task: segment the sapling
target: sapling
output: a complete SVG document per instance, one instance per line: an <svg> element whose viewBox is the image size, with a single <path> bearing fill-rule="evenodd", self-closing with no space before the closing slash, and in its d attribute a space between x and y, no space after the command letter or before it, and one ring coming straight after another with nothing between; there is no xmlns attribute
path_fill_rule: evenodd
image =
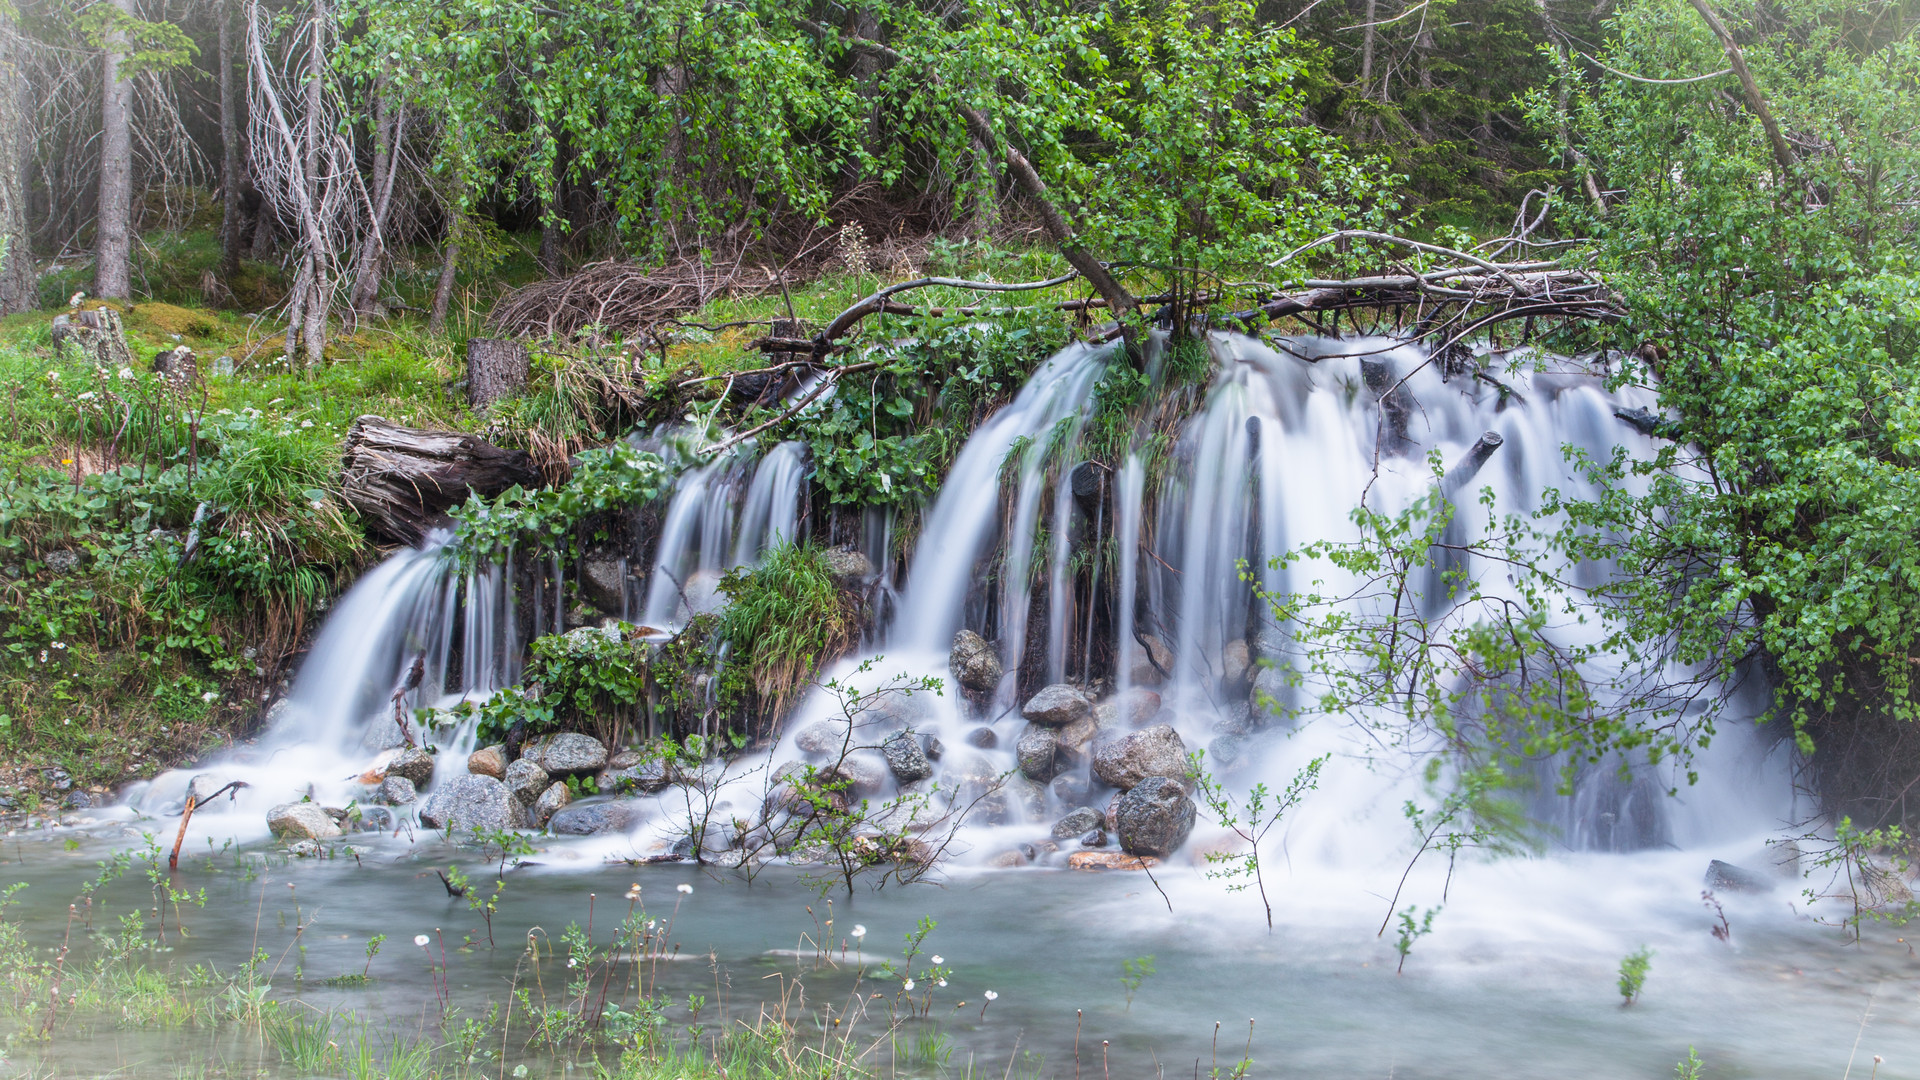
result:
<svg viewBox="0 0 1920 1080"><path fill-rule="evenodd" d="M1126 992L1126 1010L1130 1011L1131 1002L1145 980L1156 973L1154 955L1145 956L1123 961L1123 973L1119 978Z"/></svg>
<svg viewBox="0 0 1920 1080"><path fill-rule="evenodd" d="M1619 966L1617 986L1623 1000L1623 1007L1636 1003L1644 987L1653 951L1644 946L1625 956Z"/></svg>
<svg viewBox="0 0 1920 1080"><path fill-rule="evenodd" d="M1399 914L1399 932L1395 945L1399 958L1396 974L1402 974L1405 961L1417 941L1431 932L1433 920L1442 909L1437 906L1429 909L1416 920L1417 907L1411 905Z"/></svg>
<svg viewBox="0 0 1920 1080"><path fill-rule="evenodd" d="M1270 933L1273 927L1272 905L1264 886L1263 868L1259 852L1263 838L1308 791L1316 789L1319 772L1332 755L1316 757L1300 770L1277 796L1263 783L1255 784L1241 803L1203 769L1203 751L1190 754L1189 771L1202 802L1221 823L1247 846L1244 852L1207 851L1208 876L1220 878L1252 878L1228 884L1229 891L1243 890L1250 884L1256 887L1262 900Z"/></svg>

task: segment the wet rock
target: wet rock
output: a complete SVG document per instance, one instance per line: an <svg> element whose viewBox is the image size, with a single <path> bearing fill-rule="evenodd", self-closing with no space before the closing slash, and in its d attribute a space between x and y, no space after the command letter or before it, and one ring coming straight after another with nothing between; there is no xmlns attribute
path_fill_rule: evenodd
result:
<svg viewBox="0 0 1920 1080"><path fill-rule="evenodd" d="M1004 792L1011 802L1019 807L1028 821L1044 821L1048 815L1046 800L1047 786L1017 773L1006 781Z"/></svg>
<svg viewBox="0 0 1920 1080"><path fill-rule="evenodd" d="M932 775L932 766L920 741L912 733L902 732L890 737L882 743L881 750L889 769L897 782L903 785L916 782Z"/></svg>
<svg viewBox="0 0 1920 1080"><path fill-rule="evenodd" d="M333 838L343 834L337 822L318 804L309 802L280 804L267 811L267 824L274 835L280 839L311 840Z"/></svg>
<svg viewBox="0 0 1920 1080"><path fill-rule="evenodd" d="M529 742L523 749L522 757L531 759L550 775L558 777L593 774L606 767L608 756L607 748L596 739L584 734L568 732L553 735Z"/></svg>
<svg viewBox="0 0 1920 1080"><path fill-rule="evenodd" d="M1222 651L1222 666L1225 682L1230 690L1247 685L1253 668L1253 659L1247 642L1243 639L1237 639L1228 643Z"/></svg>
<svg viewBox="0 0 1920 1080"><path fill-rule="evenodd" d="M214 797L216 793L228 783L224 777L210 773L196 774L189 782L188 793L195 801L198 807Z"/></svg>
<svg viewBox="0 0 1920 1080"><path fill-rule="evenodd" d="M1132 855L1164 857L1180 847L1193 830L1197 810L1181 783L1164 776L1154 776L1143 779L1121 798L1115 814L1116 831L1123 850Z"/></svg>
<svg viewBox="0 0 1920 1080"><path fill-rule="evenodd" d="M298 841L288 846L286 850L289 855L296 858L319 858L323 856L325 849L315 840L308 839Z"/></svg>
<svg viewBox="0 0 1920 1080"><path fill-rule="evenodd" d="M1054 778L1064 767L1055 733L1050 729L1031 723L1016 742L1016 755L1020 772L1026 777L1038 783L1045 784Z"/></svg>
<svg viewBox="0 0 1920 1080"><path fill-rule="evenodd" d="M1085 871L1128 870L1145 870L1158 864L1158 858L1134 856L1120 852L1098 851L1076 851L1068 856L1067 864L1069 869Z"/></svg>
<svg viewBox="0 0 1920 1080"><path fill-rule="evenodd" d="M65 801L65 806L69 809L81 810L93 808L101 803L96 801L96 797L84 791L76 790L69 793Z"/></svg>
<svg viewBox="0 0 1920 1080"><path fill-rule="evenodd" d="M1202 765L1209 768L1231 770L1249 761L1249 743L1244 737L1235 735L1223 735L1209 742Z"/></svg>
<svg viewBox="0 0 1920 1080"><path fill-rule="evenodd" d="M376 758L369 771L382 777L399 776L411 781L418 787L428 785L434 773L435 759L433 755L417 747L402 746L384 752Z"/></svg>
<svg viewBox="0 0 1920 1080"><path fill-rule="evenodd" d="M884 760L871 753L861 752L848 755L830 768L822 770L819 775L823 783L833 784L844 782L844 789L854 800L871 798L882 792L889 774Z"/></svg>
<svg viewBox="0 0 1920 1080"><path fill-rule="evenodd" d="M979 693L991 692L998 686L1004 674L1002 665L994 649L983 637L974 631L962 629L955 636L949 658L950 673L962 688Z"/></svg>
<svg viewBox="0 0 1920 1080"><path fill-rule="evenodd" d="M1763 893L1772 891L1775 883L1763 874L1715 859L1711 861L1704 877L1704 885L1709 891L1720 892Z"/></svg>
<svg viewBox="0 0 1920 1080"><path fill-rule="evenodd" d="M1913 890L1897 871L1873 861L1863 861L1860 866L1860 879L1857 889L1858 899L1862 906L1875 910L1881 910L1905 907L1914 901Z"/></svg>
<svg viewBox="0 0 1920 1080"><path fill-rule="evenodd" d="M1129 682L1135 686L1159 686L1173 670L1173 653L1158 637L1151 635L1141 635L1133 652L1133 659L1129 673Z"/></svg>
<svg viewBox="0 0 1920 1080"><path fill-rule="evenodd" d="M1085 777L1077 774L1064 774L1055 777L1051 784L1052 795L1062 804L1068 806L1078 806L1085 803L1089 792L1089 785Z"/></svg>
<svg viewBox="0 0 1920 1080"><path fill-rule="evenodd" d="M1051 727L1063 727L1092 714L1092 704L1080 690L1070 684L1058 683L1044 687L1028 700L1021 710L1024 718L1033 723Z"/></svg>
<svg viewBox="0 0 1920 1080"><path fill-rule="evenodd" d="M998 853L987 860L987 865L992 868L1014 868L1026 866L1033 860L1022 850L1015 849Z"/></svg>
<svg viewBox="0 0 1920 1080"><path fill-rule="evenodd" d="M418 796L416 786L412 780L402 776L388 776L381 784L378 795L381 801L394 806L407 805L415 802Z"/></svg>
<svg viewBox="0 0 1920 1080"><path fill-rule="evenodd" d="M497 779L504 778L506 764L504 746L497 744L478 749L468 756L467 769L470 774L487 776Z"/></svg>
<svg viewBox="0 0 1920 1080"><path fill-rule="evenodd" d="M1100 829L1103 823L1101 813L1089 807L1079 807L1059 820L1051 828L1051 834L1055 839L1064 840L1085 834L1090 831Z"/></svg>
<svg viewBox="0 0 1920 1080"><path fill-rule="evenodd" d="M802 728L795 736L795 747L805 753L819 755L838 754L849 745L849 729L845 722L819 721Z"/></svg>
<svg viewBox="0 0 1920 1080"><path fill-rule="evenodd" d="M618 554L603 549L589 552L579 563L579 585L586 600L605 615L618 616L625 610L627 582L626 563Z"/></svg>
<svg viewBox="0 0 1920 1080"><path fill-rule="evenodd" d="M77 569L81 562L81 554L75 551L66 549L60 549L46 553L43 560L48 569L54 573L63 575L71 573Z"/></svg>
<svg viewBox="0 0 1920 1080"><path fill-rule="evenodd" d="M508 765L503 780L506 787L522 805L531 807L553 782L547 771L524 756Z"/></svg>
<svg viewBox="0 0 1920 1080"><path fill-rule="evenodd" d="M902 690L877 694L866 699L855 719L860 732L859 741L871 744L883 733L905 729L918 729L931 726L937 720L932 691L912 691Z"/></svg>
<svg viewBox="0 0 1920 1080"><path fill-rule="evenodd" d="M421 822L429 828L471 831L483 829L494 830L526 827L526 809L502 781L486 776L470 774L453 779L423 800L419 810Z"/></svg>
<svg viewBox="0 0 1920 1080"><path fill-rule="evenodd" d="M836 586L845 591L859 591L874 574L872 563L865 555L849 547L837 547L824 552L826 567Z"/></svg>
<svg viewBox="0 0 1920 1080"><path fill-rule="evenodd" d="M394 828L394 819L392 811L381 805L358 807L359 818L355 825L356 831L367 832L381 832ZM397 782L411 784L403 778L389 778Z"/></svg>
<svg viewBox="0 0 1920 1080"><path fill-rule="evenodd" d="M1175 778L1186 789L1190 789L1191 781L1187 779L1189 765L1185 745L1170 725L1157 725L1130 734L1096 748L1093 760L1093 773L1100 781L1126 792L1148 777Z"/></svg>
<svg viewBox="0 0 1920 1080"><path fill-rule="evenodd" d="M531 807L530 816L532 824L535 828L544 827L556 813L569 805L572 801L572 792L565 783L552 783L540 794Z"/></svg>
<svg viewBox="0 0 1920 1080"><path fill-rule="evenodd" d="M1101 829L1095 829L1088 832L1080 838L1079 843L1082 848L1096 849L1106 847L1108 843L1107 833Z"/></svg>
<svg viewBox="0 0 1920 1080"><path fill-rule="evenodd" d="M940 760L944 752L944 746L938 738L930 734L923 734L918 737L924 754L929 761L936 762Z"/></svg>
<svg viewBox="0 0 1920 1080"><path fill-rule="evenodd" d="M1283 718L1287 704L1292 700L1292 688L1288 686L1286 673L1276 667L1265 667L1260 669L1254 677L1250 703L1253 712L1256 716L1277 719Z"/></svg>
<svg viewBox="0 0 1920 1080"><path fill-rule="evenodd" d="M655 794L670 786L674 779L674 772L660 759L643 760L618 768L610 768L599 773L596 778L596 786L601 794L616 794L634 792L646 794ZM638 755L621 755L636 758Z"/></svg>
<svg viewBox="0 0 1920 1080"><path fill-rule="evenodd" d="M982 749L993 749L999 744L996 733L989 727L982 726L973 729L968 732L965 739L968 745Z"/></svg>
<svg viewBox="0 0 1920 1080"><path fill-rule="evenodd" d="M1155 691L1135 687L1123 694L1117 695L1100 704L1095 710L1094 716L1100 726L1136 728L1149 725L1161 710L1162 704L1161 696Z"/></svg>
<svg viewBox="0 0 1920 1080"><path fill-rule="evenodd" d="M1229 705L1217 718L1211 727L1217 734L1241 736L1251 733L1255 728L1252 706L1247 701L1240 701Z"/></svg>
<svg viewBox="0 0 1920 1080"><path fill-rule="evenodd" d="M622 749L610 755L607 764L607 769L615 770L632 768L642 763L644 759L642 754L630 749Z"/></svg>
<svg viewBox="0 0 1920 1080"><path fill-rule="evenodd" d="M626 800L599 798L577 801L555 812L547 824L552 833L564 835L592 835L611 832L626 832L641 821L641 815L636 805Z"/></svg>
<svg viewBox="0 0 1920 1080"><path fill-rule="evenodd" d="M1100 722L1093 716L1088 716L1060 728L1056 733L1056 739L1062 747L1075 752L1084 752L1095 739L1101 730Z"/></svg>

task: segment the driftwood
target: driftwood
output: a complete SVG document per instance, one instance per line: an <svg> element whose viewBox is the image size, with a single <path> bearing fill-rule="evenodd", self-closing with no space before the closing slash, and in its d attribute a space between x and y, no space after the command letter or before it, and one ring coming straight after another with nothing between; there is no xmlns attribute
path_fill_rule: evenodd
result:
<svg viewBox="0 0 1920 1080"><path fill-rule="evenodd" d="M510 339L472 338L467 344L467 398L473 408L482 408L523 391L528 383L530 359L525 345Z"/></svg>
<svg viewBox="0 0 1920 1080"><path fill-rule="evenodd" d="M342 497L365 518L372 532L391 541L417 545L432 529L447 524L447 512L474 492L488 498L516 485L535 486L542 480L526 451L501 449L467 433L403 428L374 415L356 418L346 438L342 484Z"/></svg>

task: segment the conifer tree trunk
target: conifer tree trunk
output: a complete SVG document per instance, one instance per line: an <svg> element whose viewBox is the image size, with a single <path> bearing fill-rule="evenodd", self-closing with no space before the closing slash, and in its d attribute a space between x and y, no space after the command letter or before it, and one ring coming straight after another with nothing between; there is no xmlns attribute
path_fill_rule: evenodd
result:
<svg viewBox="0 0 1920 1080"><path fill-rule="evenodd" d="M124 299L130 295L132 149L130 126L132 88L130 80L122 79L119 68L127 45L124 32L109 29L103 51L103 82L100 178L96 219L96 266L95 295L105 298ZM132 0L112 0L114 8L123 15L133 16Z"/></svg>
<svg viewBox="0 0 1920 1080"><path fill-rule="evenodd" d="M229 280L238 273L241 254L244 213L241 195L241 127L238 91L233 73L234 61L233 40L234 0L222 0L219 6L218 59L219 113L222 151L220 170L223 210L221 232L221 274Z"/></svg>
<svg viewBox="0 0 1920 1080"><path fill-rule="evenodd" d="M35 271L27 220L25 170L30 144L28 86L12 22L5 10L0 10L0 249L0 316L25 311L34 306Z"/></svg>
<svg viewBox="0 0 1920 1080"><path fill-rule="evenodd" d="M454 234L453 219L449 217L442 267L432 303L429 321L429 331L433 333L443 333L454 286L460 247L452 238Z"/></svg>

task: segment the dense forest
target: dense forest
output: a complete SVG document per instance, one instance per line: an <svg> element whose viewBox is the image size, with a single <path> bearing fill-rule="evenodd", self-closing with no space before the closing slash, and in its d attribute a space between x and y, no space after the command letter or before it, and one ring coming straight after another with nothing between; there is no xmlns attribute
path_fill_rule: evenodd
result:
<svg viewBox="0 0 1920 1080"><path fill-rule="evenodd" d="M1613 381L1654 387L1664 409L1634 421L1665 447L1655 461L1587 461L1603 496L1568 502L1557 550L1577 560L1602 543L1632 571L1604 585L1608 651L1721 678L1760 671L1826 805L1876 828L1914 817L1916 609L1910 384L1915 368L1915 11L1906 3L1441 0L976 4L364 2L28 2L5 11L0 173L12 427L5 504L6 739L41 767L102 787L257 726L324 608L384 544L418 539L345 490L339 455L355 415L465 432L530 455L485 535L507 548L513 528L579 554L618 491L658 492L660 458L580 457L625 432L691 421L714 446L761 431L807 442L823 539L872 507L900 511L902 546L967 432L1013 395L1043 344L1120 340L1135 369L1202 330L1396 334L1436 353L1527 343L1606 358ZM1654 719L1605 718L1576 692L1522 709L1515 745L1687 755L1711 738L1718 708L1665 677L1635 700ZM1116 468L1158 399L1114 376L1090 458ZM764 659L755 693L781 701L849 637L841 626ZM502 340L532 343L531 368L494 394L471 351ZM843 369L876 372L841 384L824 412L779 406L797 369L842 378ZM1524 670L1549 646L1517 634L1502 663ZM911 331L910 346L854 364L865 346ZM1386 649L1375 661L1422 672L1438 661ZM986 312L999 337L952 332Z"/></svg>

